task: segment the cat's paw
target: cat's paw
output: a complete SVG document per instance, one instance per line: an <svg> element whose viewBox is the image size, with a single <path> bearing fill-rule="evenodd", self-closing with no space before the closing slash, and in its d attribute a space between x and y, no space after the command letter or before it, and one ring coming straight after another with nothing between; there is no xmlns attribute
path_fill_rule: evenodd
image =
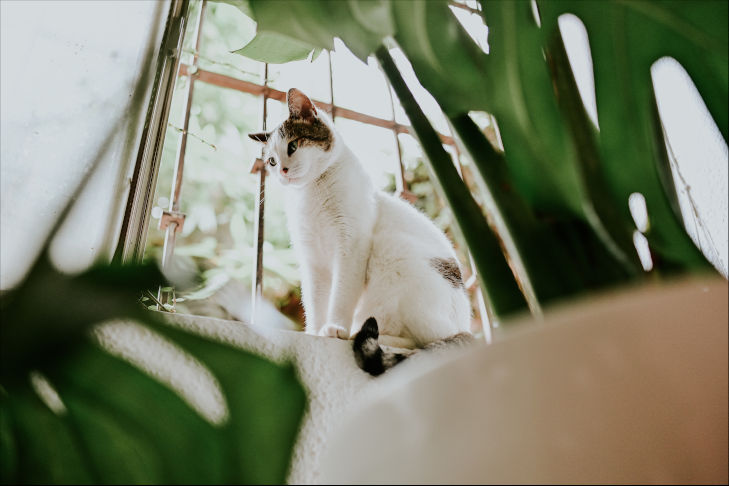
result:
<svg viewBox="0 0 729 486"><path fill-rule="evenodd" d="M350 337L349 332L344 328L338 325L334 324L325 324L319 331L319 335L322 336L343 339L349 339Z"/></svg>

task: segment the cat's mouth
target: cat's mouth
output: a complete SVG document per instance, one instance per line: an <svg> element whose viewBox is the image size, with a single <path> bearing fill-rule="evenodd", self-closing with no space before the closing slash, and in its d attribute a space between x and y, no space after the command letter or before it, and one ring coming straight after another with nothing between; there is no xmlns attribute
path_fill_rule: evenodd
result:
<svg viewBox="0 0 729 486"><path fill-rule="evenodd" d="M295 186L301 183L303 179L302 177L298 177L286 175L281 175L280 178L282 184L285 185L293 185Z"/></svg>

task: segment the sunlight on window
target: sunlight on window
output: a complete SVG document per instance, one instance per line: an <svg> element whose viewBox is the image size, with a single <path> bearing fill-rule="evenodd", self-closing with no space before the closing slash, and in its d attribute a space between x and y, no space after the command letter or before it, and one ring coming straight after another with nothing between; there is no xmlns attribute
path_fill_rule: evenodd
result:
<svg viewBox="0 0 729 486"><path fill-rule="evenodd" d="M488 34L488 27L484 24L483 19L480 15L451 5L450 8L453 13L459 22L464 28L469 35L480 48L487 54L489 53Z"/></svg>
<svg viewBox="0 0 729 486"><path fill-rule="evenodd" d="M402 75L409 89L426 116L433 126L438 132L446 134L450 132L449 125L436 100L420 83L409 61L399 48L390 49L390 53L398 69Z"/></svg>
<svg viewBox="0 0 729 486"><path fill-rule="evenodd" d="M377 188L384 189L390 184L398 167L397 149L394 135L391 130L337 117L336 122L336 128L342 136L346 144L357 156Z"/></svg>
<svg viewBox="0 0 729 486"><path fill-rule="evenodd" d="M313 99L326 102L330 102L329 70L329 60L326 52L322 52L316 59L312 61L307 59L291 62L284 64L269 64L269 79L271 79L270 86L281 91L287 92L289 88L297 88L304 92Z"/></svg>
<svg viewBox="0 0 729 486"><path fill-rule="evenodd" d="M388 85L375 60L369 57L367 65L355 57L339 39L335 39L335 51L331 53L332 57L333 79L333 88L335 101L337 105L370 115L389 120L392 116L392 110L387 93Z"/></svg>

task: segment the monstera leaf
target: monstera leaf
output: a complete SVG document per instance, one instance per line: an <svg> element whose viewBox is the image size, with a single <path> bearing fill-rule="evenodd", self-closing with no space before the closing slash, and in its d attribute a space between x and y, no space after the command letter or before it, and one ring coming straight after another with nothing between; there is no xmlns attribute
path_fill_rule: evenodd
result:
<svg viewBox="0 0 729 486"><path fill-rule="evenodd" d="M471 252L486 294L497 315L505 315L522 310L526 304L535 305L529 292L526 299L521 294L502 252L499 241L489 226L477 204L459 176L451 158L442 146L440 139L408 89L387 49L382 46L377 52L377 56L413 126L413 130L427 156L441 190L453 211L458 226ZM530 288L531 285L527 279L520 283Z"/></svg>
<svg viewBox="0 0 729 486"><path fill-rule="evenodd" d="M599 136L603 170L617 207L621 208L625 220L629 219L626 201L632 192L642 193L646 199L651 226L648 238L656 253L669 261L689 267L703 267L707 264L685 233L675 206L671 208L671 186L661 182L661 171L665 171L664 144L655 110L655 103L650 74L650 66L662 56L671 56L680 62L692 77L725 139L727 135L727 87L729 82L727 72L727 3L711 1L680 2L606 2L551 1L539 3L545 36L557 30L557 18L564 13L574 13L584 23L589 37L593 60L600 132Z"/></svg>
<svg viewBox="0 0 729 486"><path fill-rule="evenodd" d="M304 59L306 55L295 54L298 45L298 50L310 46L332 50L334 37L341 37L353 53L363 60L379 46L383 37L392 33L392 23L389 12L390 2L381 0L364 2L336 0L303 1L291 0L251 0L249 3L252 14L257 23L257 35L241 54L254 53L249 57L271 59L267 62L277 62L284 57L279 55L283 50L290 53L290 60ZM275 56L268 58L265 47L271 48Z"/></svg>
<svg viewBox="0 0 729 486"><path fill-rule="evenodd" d="M6 483L172 484L279 483L284 481L305 403L305 395L291 365L282 366L190 332L173 328L136 303L141 289L155 287L163 278L152 265L103 265L75 277L59 274L42 258L20 287L2 296L0 406L1 482ZM97 323L113 318L130 318L146 326L145 336L154 336L183 353L206 370L221 389L222 412L212 417L202 414L166 382L112 353L90 332ZM41 393L39 381L58 396Z"/></svg>
<svg viewBox="0 0 729 486"><path fill-rule="evenodd" d="M317 49L303 42L299 41L280 33L271 31L259 31L253 39L247 44L233 53L239 54L258 61L277 64L306 59L312 51L321 52L321 49Z"/></svg>

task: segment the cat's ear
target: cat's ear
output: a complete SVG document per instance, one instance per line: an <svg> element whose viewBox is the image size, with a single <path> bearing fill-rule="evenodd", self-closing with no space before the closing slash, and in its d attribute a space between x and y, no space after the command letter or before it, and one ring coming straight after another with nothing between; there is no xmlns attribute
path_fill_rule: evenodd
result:
<svg viewBox="0 0 729 486"><path fill-rule="evenodd" d="M271 134L271 132L261 132L259 133L249 133L248 136L253 140L266 144Z"/></svg>
<svg viewBox="0 0 729 486"><path fill-rule="evenodd" d="M300 118L310 122L317 117L317 112L313 102L301 91L295 88L291 88L287 94L287 102L289 110L289 114L291 118Z"/></svg>

